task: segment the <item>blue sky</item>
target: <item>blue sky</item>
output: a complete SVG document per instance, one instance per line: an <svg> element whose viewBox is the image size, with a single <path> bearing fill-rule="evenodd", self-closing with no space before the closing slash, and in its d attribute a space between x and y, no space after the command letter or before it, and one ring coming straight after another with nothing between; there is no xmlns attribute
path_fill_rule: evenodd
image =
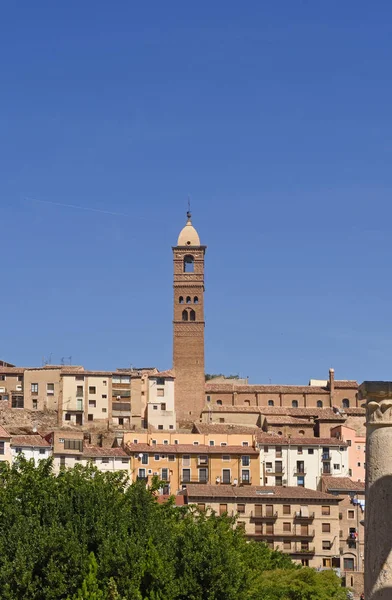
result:
<svg viewBox="0 0 392 600"><path fill-rule="evenodd" d="M73 363L99 369L146 365L171 366L172 273L171 250L185 221L188 193L192 197L193 221L208 248L206 258L206 371L236 373L261 383L306 383L309 378L326 378L331 365L340 379L390 379L391 301L392 134L391 117L392 7L390 2L291 2L148 3L88 1L59 3L38 1L2 4L0 15L0 215L2 246L2 297L0 317L0 358L24 365L38 365L51 355L53 364L71 354ZM58 204L81 206L83 210Z"/></svg>

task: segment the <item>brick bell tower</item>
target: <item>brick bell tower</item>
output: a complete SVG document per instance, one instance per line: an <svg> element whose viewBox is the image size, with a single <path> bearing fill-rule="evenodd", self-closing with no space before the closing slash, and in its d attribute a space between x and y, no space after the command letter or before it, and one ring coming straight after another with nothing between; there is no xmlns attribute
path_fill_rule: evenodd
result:
<svg viewBox="0 0 392 600"><path fill-rule="evenodd" d="M187 211L187 223L180 233L177 244L173 249L174 277L173 283L174 293L173 344L173 366L175 373L175 402L177 417L182 421L198 420L204 406L205 384L204 357L204 258L206 246L201 246L199 236L191 221L191 212Z"/></svg>

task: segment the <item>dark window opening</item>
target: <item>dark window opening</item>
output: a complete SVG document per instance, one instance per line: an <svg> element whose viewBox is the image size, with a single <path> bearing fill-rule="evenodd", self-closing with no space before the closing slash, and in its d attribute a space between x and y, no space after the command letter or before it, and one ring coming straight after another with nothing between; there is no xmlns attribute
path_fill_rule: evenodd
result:
<svg viewBox="0 0 392 600"><path fill-rule="evenodd" d="M196 315L195 311L192 309L190 312L190 321L195 321Z"/></svg>
<svg viewBox="0 0 392 600"><path fill-rule="evenodd" d="M293 408L297 408L298 406L298 402L297 400L293 400L292 402L292 406Z"/></svg>
<svg viewBox="0 0 392 600"><path fill-rule="evenodd" d="M186 303L189 304L191 303L191 298L192 297L188 296L186 298Z"/></svg>
<svg viewBox="0 0 392 600"><path fill-rule="evenodd" d="M350 404L349 399L345 398L346 399L343 399L342 403L342 407L345 408L349 408Z"/></svg>
<svg viewBox="0 0 392 600"><path fill-rule="evenodd" d="M184 303L184 299L183 296L180 296L179 299L179 303L182 304Z"/></svg>
<svg viewBox="0 0 392 600"><path fill-rule="evenodd" d="M188 321L188 312L185 310L183 310L182 315L182 320L184 321Z"/></svg>
<svg viewBox="0 0 392 600"><path fill-rule="evenodd" d="M199 300L197 296L195 296L194 299L194 304L198 304L199 302Z"/></svg>
<svg viewBox="0 0 392 600"><path fill-rule="evenodd" d="M320 400L317 401L317 406L318 408L322 408L323 406L323 402Z"/></svg>
<svg viewBox="0 0 392 600"><path fill-rule="evenodd" d="M184 258L184 272L189 273L193 273L194 271L194 257L190 255L186 255Z"/></svg>
<svg viewBox="0 0 392 600"><path fill-rule="evenodd" d="M268 400L268 406L274 406L274 401L272 400Z"/></svg>

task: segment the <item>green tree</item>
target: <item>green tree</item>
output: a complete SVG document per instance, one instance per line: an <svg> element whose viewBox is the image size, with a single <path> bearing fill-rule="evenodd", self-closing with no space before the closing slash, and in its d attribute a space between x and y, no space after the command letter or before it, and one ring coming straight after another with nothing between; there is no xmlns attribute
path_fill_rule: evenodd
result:
<svg viewBox="0 0 392 600"><path fill-rule="evenodd" d="M89 571L83 582L81 587L75 595L74 594L73 600L104 600L104 596L103 592L99 589L97 576L98 566L94 554L90 552L89 561Z"/></svg>

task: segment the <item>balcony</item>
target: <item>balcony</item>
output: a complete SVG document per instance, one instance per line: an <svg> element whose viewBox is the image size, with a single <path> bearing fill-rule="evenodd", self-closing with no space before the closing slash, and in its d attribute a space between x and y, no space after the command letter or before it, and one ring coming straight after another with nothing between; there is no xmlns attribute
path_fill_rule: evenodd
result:
<svg viewBox="0 0 392 600"><path fill-rule="evenodd" d="M293 475L296 476L305 476L306 474L306 469L301 467L302 468L295 468L293 472Z"/></svg>
<svg viewBox="0 0 392 600"><path fill-rule="evenodd" d="M124 413L122 414L130 415L131 411L131 404L126 402L113 402L112 407L112 412L114 416L117 416L117 413Z"/></svg>
<svg viewBox="0 0 392 600"><path fill-rule="evenodd" d="M209 482L208 477L198 478L194 478L181 476L181 478L180 479L182 484L190 483L195 484L208 484Z"/></svg>
<svg viewBox="0 0 392 600"><path fill-rule="evenodd" d="M277 511L267 515L267 514L261 515L263 514L257 514L253 510L250 514L250 519L254 521L267 520L276 520L278 516L278 512Z"/></svg>
<svg viewBox="0 0 392 600"><path fill-rule="evenodd" d="M266 473L267 477L269 475L281 476L285 473L285 469L284 467L278 468L275 467L271 468L266 468Z"/></svg>
<svg viewBox="0 0 392 600"><path fill-rule="evenodd" d="M239 480L241 485L251 485L252 482L250 477L246 477L248 478L240 478L240 480Z"/></svg>
<svg viewBox="0 0 392 600"><path fill-rule="evenodd" d="M137 476L137 481L142 481L146 483L148 482L148 476L143 477L141 476Z"/></svg>
<svg viewBox="0 0 392 600"><path fill-rule="evenodd" d="M299 548L301 549L296 549L288 551L289 554L294 555L302 555L300 556L307 555L314 555L315 553L315 547L310 547L306 549Z"/></svg>
<svg viewBox="0 0 392 600"><path fill-rule="evenodd" d="M304 515L300 512L295 512L294 517L296 520L309 521L314 519L316 513L312 512L307 515Z"/></svg>
<svg viewBox="0 0 392 600"><path fill-rule="evenodd" d="M328 451L328 453L323 453L321 459L323 461L330 461L331 459L331 455Z"/></svg>
<svg viewBox="0 0 392 600"><path fill-rule="evenodd" d="M249 535L268 538L277 538L292 539L315 538L315 529L307 532L306 534L289 531L275 531L270 533L264 532L260 533L250 534Z"/></svg>

